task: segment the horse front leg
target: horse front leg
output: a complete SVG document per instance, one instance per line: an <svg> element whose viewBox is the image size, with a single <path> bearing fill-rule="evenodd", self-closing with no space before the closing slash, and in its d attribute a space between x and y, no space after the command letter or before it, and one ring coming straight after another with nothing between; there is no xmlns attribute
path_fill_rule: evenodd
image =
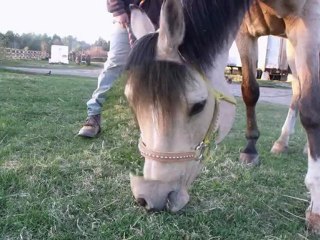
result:
<svg viewBox="0 0 320 240"><path fill-rule="evenodd" d="M287 41L286 48L287 56L287 60L291 69L292 73L292 96L291 101L286 119L284 124L282 128L281 134L277 141L274 144L271 150L272 153L278 154L289 151L288 150L289 140L290 137L294 132L295 125L298 113L298 103L300 96L300 88L295 62L295 49L293 45L292 45L290 41Z"/></svg>
<svg viewBox="0 0 320 240"><path fill-rule="evenodd" d="M256 143L258 139L260 134L258 128L256 118L256 114L255 110L256 104L259 98L259 86L256 79L257 61L258 49L257 38L250 36L248 33L240 31L237 36L236 42L240 55L242 66L242 82L241 87L243 99L246 106L246 115L247 123L246 134L247 144L240 154L240 161L245 164L254 165L259 163L259 155L256 148Z"/></svg>
<svg viewBox="0 0 320 240"><path fill-rule="evenodd" d="M308 149L308 171L305 179L305 183L310 192L311 200L310 205L306 213L306 218L309 228L316 233L320 233L320 100L319 96L320 90L320 61L319 57L320 49L320 28L319 30L320 14L312 15L312 11L320 8L320 3L318 6L311 9L307 16L296 22L294 30L293 28L288 35L291 42L296 44L296 56L295 60L301 88L301 96L298 105L301 123L306 131L309 146Z"/></svg>
<svg viewBox="0 0 320 240"><path fill-rule="evenodd" d="M307 77L306 79L302 79L301 94L301 99L299 105L299 109L301 122L307 133L308 145L308 169L305 181L306 185L310 192L311 196L311 202L306 214L307 221L311 229L320 234L320 102L319 95L320 91L319 64L319 54L309 53L307 58L314 59L314 61L308 61L304 67L304 71L308 69L309 74L305 72L300 75Z"/></svg>

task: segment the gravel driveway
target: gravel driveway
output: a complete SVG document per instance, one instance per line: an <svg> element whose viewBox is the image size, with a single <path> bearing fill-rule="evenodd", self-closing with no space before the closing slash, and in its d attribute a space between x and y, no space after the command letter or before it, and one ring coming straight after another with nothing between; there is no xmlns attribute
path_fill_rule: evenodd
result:
<svg viewBox="0 0 320 240"><path fill-rule="evenodd" d="M279 104L289 106L290 104L292 93L291 89L277 88L260 87L260 95L259 102L265 102ZM232 91L233 95L238 97L242 97L241 91L240 84L231 84Z"/></svg>
<svg viewBox="0 0 320 240"><path fill-rule="evenodd" d="M0 68L4 69L35 73L44 74L48 73L50 70L52 75L66 75L79 76L97 78L101 70L102 69L60 69L38 68L16 67L8 67L0 66ZM260 87L260 95L259 102L266 102L278 104L285 105L289 106L292 94L291 89L276 88ZM229 85L231 86L233 95L238 97L242 97L240 85L234 83Z"/></svg>

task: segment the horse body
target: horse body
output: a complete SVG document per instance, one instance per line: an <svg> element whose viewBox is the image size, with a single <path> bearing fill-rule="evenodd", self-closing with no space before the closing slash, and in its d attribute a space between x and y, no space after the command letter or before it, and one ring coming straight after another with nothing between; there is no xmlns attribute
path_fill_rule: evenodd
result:
<svg viewBox="0 0 320 240"><path fill-rule="evenodd" d="M295 121L299 111L302 124L306 131L309 145L308 156L308 172L306 178L306 184L311 193L311 204L307 214L307 218L312 228L319 232L320 228L320 183L319 179L320 171L320 101L318 96L320 91L319 76L320 72L319 68L320 44L320 0L255 0L245 17L238 34L236 40L240 55L242 64L243 81L241 86L244 100L247 112L247 129L246 133L247 145L240 155L241 161L245 163L256 163L258 160L258 153L256 149L256 143L259 137L259 132L256 120L255 107L259 97L259 88L256 78L257 46L257 38L266 35L274 35L287 38L287 57L289 65L292 71L293 79L292 86L293 94L287 117L282 129L281 135L272 148L271 152L278 153L287 151L289 138L294 131Z"/></svg>

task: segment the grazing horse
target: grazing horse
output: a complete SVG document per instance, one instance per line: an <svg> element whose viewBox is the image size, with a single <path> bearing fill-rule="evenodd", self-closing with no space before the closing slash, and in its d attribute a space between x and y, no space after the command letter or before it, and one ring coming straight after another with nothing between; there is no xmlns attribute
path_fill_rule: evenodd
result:
<svg viewBox="0 0 320 240"><path fill-rule="evenodd" d="M141 134L138 147L145 160L143 176L131 176L131 187L136 201L150 210L160 210L166 207L172 211L179 211L189 201L188 188L201 170L201 160L207 153L207 147L212 137L217 142L221 141L229 131L233 122L235 109L234 100L224 79L224 69L227 63L228 51L251 1L249 0L183 0L181 6L181 0L165 0L161 11L160 28L156 31L147 16L139 8L132 9L131 20L133 31L138 39L130 53L127 65L127 79L125 94L137 120ZM288 59L295 76L294 93L293 99L298 99L291 105L292 113L298 108L302 124L306 131L309 145L308 152L308 170L305 182L311 193L311 204L307 211L306 217L311 228L316 231L320 231L320 100L317 95L320 91L319 76L319 48L320 30L318 26L320 15L320 0L267 0L261 1L255 0L241 26L237 39L237 43L242 59L244 80L242 84L243 97L247 108L248 126L246 136L249 143L241 154L241 160L249 165L258 161L258 155L255 145L259 135L255 117L255 106L259 96L259 89L255 77L257 37L266 34L282 35L289 39L288 49Z"/></svg>
<svg viewBox="0 0 320 240"><path fill-rule="evenodd" d="M251 0L165 0L161 10L159 31L155 31L154 27L146 15L138 8L133 8L131 14L131 24L132 30L137 39L129 56L126 68L127 82L125 88L125 94L137 120L141 134L138 147L145 160L143 172L143 176L131 176L131 187L137 202L151 210L161 210L166 207L174 212L179 210L189 202L188 188L199 173L202 165L201 160L207 153L207 146L212 139L218 142L224 138L231 128L235 114L235 101L224 78L224 69L227 63L228 51L235 38L244 15L249 7Z"/></svg>
<svg viewBox="0 0 320 240"><path fill-rule="evenodd" d="M319 96L320 90L319 66L320 48L320 0L254 0L242 23L236 39L236 43L240 54L242 65L243 82L241 86L243 98L246 105L247 121L247 128L246 133L247 145L240 155L240 160L245 163L258 163L258 154L256 147L256 143L259 137L259 132L256 120L255 107L259 97L259 87L255 77L256 75L257 51L257 41L258 37L266 35L274 35L287 38L287 59L293 75L293 82L292 86L293 94L290 106L286 120L283 126L281 135L270 151L277 153L284 152L288 147L289 136L293 133L296 118L299 110L301 122L306 131L309 146L308 151L308 170L305 181L306 185L310 191L311 195L311 204L307 211L306 216L311 228L316 231L320 231L320 100Z"/></svg>

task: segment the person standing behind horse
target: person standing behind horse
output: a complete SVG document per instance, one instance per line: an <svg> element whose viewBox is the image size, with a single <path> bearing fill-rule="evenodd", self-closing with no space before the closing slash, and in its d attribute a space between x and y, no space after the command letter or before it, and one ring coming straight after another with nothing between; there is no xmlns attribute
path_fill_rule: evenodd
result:
<svg viewBox="0 0 320 240"><path fill-rule="evenodd" d="M130 45L134 40L132 35L128 31L130 22L129 21L130 17L129 8L129 4L134 4L142 8L147 14L155 26L158 26L160 11L163 0L107 0L107 9L113 16L113 21L112 32L110 40L110 50L108 54L108 58L104 65L104 68L98 78L98 82L96 90L93 93L91 98L87 103L87 119L77 135L79 136L91 138L96 136L101 130L101 118L102 106L106 99L106 93L112 86L115 80L118 79L124 68L130 49Z"/></svg>

